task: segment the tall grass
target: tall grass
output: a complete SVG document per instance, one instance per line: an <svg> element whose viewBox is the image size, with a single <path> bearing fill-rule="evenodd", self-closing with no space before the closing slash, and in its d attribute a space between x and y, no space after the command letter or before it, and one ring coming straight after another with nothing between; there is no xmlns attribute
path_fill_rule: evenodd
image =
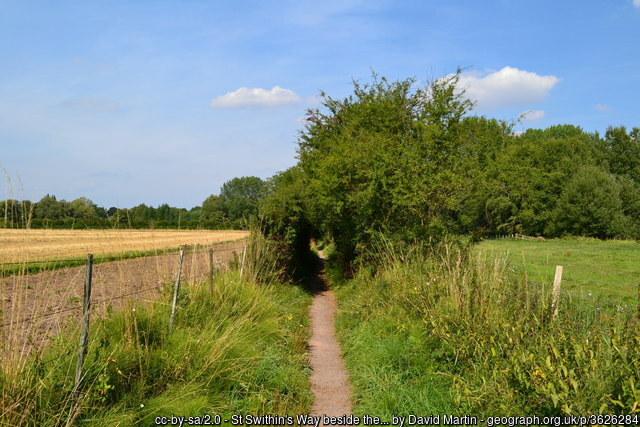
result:
<svg viewBox="0 0 640 427"><path fill-rule="evenodd" d="M311 401L308 389L306 343L308 332L306 316L310 298L303 290L271 281L256 283L259 277L271 277L267 270L250 267L241 278L238 269L217 273L212 295L206 283L196 282L182 286L174 330L168 331L170 311L168 288L163 298L144 305L131 305L125 309L110 312L92 323L81 394L76 403L72 395L79 331L72 325L54 339L44 353L34 352L22 363L3 364L0 374L0 425L60 425L90 422L99 425L151 425L156 416L247 413L256 414L308 413ZM255 259L254 252L248 258L248 266L267 263Z"/></svg>
<svg viewBox="0 0 640 427"><path fill-rule="evenodd" d="M502 258L491 258L482 253L473 253L461 245L445 243L433 248L416 246L400 250L388 243L378 251L378 269L374 272L362 270L354 280L343 285L338 292L340 334L354 382L356 399L356 412L373 412L389 418L391 414L432 412L485 415L632 413L640 411L640 324L637 313L604 307L576 305L568 299L562 301L558 318L551 318L551 288L531 284Z"/></svg>

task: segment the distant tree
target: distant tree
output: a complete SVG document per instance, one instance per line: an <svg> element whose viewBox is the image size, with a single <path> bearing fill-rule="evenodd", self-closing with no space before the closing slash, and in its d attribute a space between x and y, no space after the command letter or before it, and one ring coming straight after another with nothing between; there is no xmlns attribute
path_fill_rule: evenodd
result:
<svg viewBox="0 0 640 427"><path fill-rule="evenodd" d="M137 225L144 226L149 226L151 222L155 219L153 209L143 203L130 209L130 213L132 222Z"/></svg>
<svg viewBox="0 0 640 427"><path fill-rule="evenodd" d="M211 195L202 203L201 212L201 219L204 225L208 228L214 228L218 227L223 223L225 216L225 207L222 198L216 195Z"/></svg>
<svg viewBox="0 0 640 427"><path fill-rule="evenodd" d="M34 215L36 218L53 220L58 219L62 219L65 215L64 208L64 204L60 202L56 199L55 195L51 195L47 194L41 200L36 203L34 211Z"/></svg>
<svg viewBox="0 0 640 427"><path fill-rule="evenodd" d="M636 183L640 184L640 128L634 128L629 134L624 126L618 127L608 127L603 141L606 154L606 158L608 161L611 172L617 175L626 175L633 179Z"/></svg>
<svg viewBox="0 0 640 427"><path fill-rule="evenodd" d="M633 221L624 214L621 196L622 186L611 174L595 166L583 166L575 174L565 187L558 201L554 214L555 222L551 225L561 234L566 234L604 238L617 237L631 237Z"/></svg>
<svg viewBox="0 0 640 427"><path fill-rule="evenodd" d="M98 217L95 204L89 199L84 197L79 198L74 200L68 204L69 213L72 218L91 219L95 219Z"/></svg>
<svg viewBox="0 0 640 427"><path fill-rule="evenodd" d="M265 187L265 183L262 179L252 176L234 178L224 183L221 188L220 197L224 207L224 211L230 221L235 222L242 218L248 218L257 213L258 203L261 198L264 194Z"/></svg>

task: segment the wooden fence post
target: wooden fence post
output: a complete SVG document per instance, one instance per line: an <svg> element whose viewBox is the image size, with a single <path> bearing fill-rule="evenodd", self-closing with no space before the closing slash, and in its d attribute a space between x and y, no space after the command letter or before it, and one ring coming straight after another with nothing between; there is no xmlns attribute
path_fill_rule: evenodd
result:
<svg viewBox="0 0 640 427"><path fill-rule="evenodd" d="M561 283L563 271L563 266L556 266L555 279L554 277L553 292L552 309L553 315L551 316L555 319L557 317L559 309L559 300Z"/></svg>
<svg viewBox="0 0 640 427"><path fill-rule="evenodd" d="M85 356L87 351L88 343L89 324L90 316L90 303L92 280L92 273L93 255L88 253L86 261L85 278L82 323L81 333L75 376L75 383L73 393L74 407L80 395L80 388L82 380L82 372Z"/></svg>
<svg viewBox="0 0 640 427"><path fill-rule="evenodd" d="M209 284L210 292L211 296L213 296L214 286L213 288L214 272L214 252L213 248L210 248L208 252L209 254Z"/></svg>
<svg viewBox="0 0 640 427"><path fill-rule="evenodd" d="M171 315L170 319L169 332L173 329L175 313L178 295L180 283L182 268L184 254L184 250L180 250L179 255L179 261L177 277L175 282L173 298Z"/></svg>
<svg viewBox="0 0 640 427"><path fill-rule="evenodd" d="M240 273L240 278L241 276L242 278L245 265L245 261L246 255L247 247L245 244L243 251L241 266Z"/></svg>

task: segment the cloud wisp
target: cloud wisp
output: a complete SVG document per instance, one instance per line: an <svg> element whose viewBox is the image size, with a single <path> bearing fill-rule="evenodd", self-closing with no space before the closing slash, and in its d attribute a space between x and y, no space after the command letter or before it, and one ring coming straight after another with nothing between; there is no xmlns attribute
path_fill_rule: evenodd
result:
<svg viewBox="0 0 640 427"><path fill-rule="evenodd" d="M633 0L633 4L636 8L640 8L640 0Z"/></svg>
<svg viewBox="0 0 640 427"><path fill-rule="evenodd" d="M488 110L499 107L525 105L539 102L546 98L553 87L560 82L560 78L552 75L542 76L532 72L522 70L507 66L500 70L491 73L469 72L461 73L459 81L459 88L466 90L465 95L470 99L478 102L478 108Z"/></svg>
<svg viewBox="0 0 640 427"><path fill-rule="evenodd" d="M300 98L296 93L291 90L283 88L279 86L274 86L270 91L262 88L250 88L242 87L236 90L214 98L211 102L211 106L221 108L229 108L250 106L273 107L292 104L300 102Z"/></svg>
<svg viewBox="0 0 640 427"><path fill-rule="evenodd" d="M593 106L593 108L594 110L600 112L608 112L614 110L612 109L614 108L607 104L597 104ZM639 1L640 3L640 0L638 0Z"/></svg>

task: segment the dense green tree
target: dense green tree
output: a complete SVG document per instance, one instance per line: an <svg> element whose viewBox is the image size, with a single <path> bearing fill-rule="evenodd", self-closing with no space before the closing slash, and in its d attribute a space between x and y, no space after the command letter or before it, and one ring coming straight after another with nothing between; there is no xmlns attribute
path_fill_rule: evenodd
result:
<svg viewBox="0 0 640 427"><path fill-rule="evenodd" d="M64 217L64 204L60 202L56 199L55 195L51 195L47 194L41 200L37 202L35 207L34 214L35 218L43 219L47 219L51 220L60 219Z"/></svg>
<svg viewBox="0 0 640 427"><path fill-rule="evenodd" d="M554 126L544 130L529 130L522 135L509 137L506 144L480 173L471 188L471 206L477 214L476 219L470 212L465 225L472 224L474 228L481 227L491 233L522 233L532 235L548 235L553 221L553 212L558 198L567 182L571 179L578 168L585 165L602 165L601 157L595 137L574 126ZM468 227L465 231L474 231Z"/></svg>
<svg viewBox="0 0 640 427"><path fill-rule="evenodd" d="M295 277L309 251L309 244L312 232L312 228L308 216L312 209L308 204L311 200L305 176L299 167L295 166L285 171L277 174L266 182L266 194L260 201L260 215L262 231L276 243L275 248L287 271Z"/></svg>
<svg viewBox="0 0 640 427"><path fill-rule="evenodd" d="M462 181L459 171L462 165L461 158L460 120L473 105L455 88L459 77L455 75L440 79L423 89L416 88L413 79L392 82L374 75L372 82L363 84L354 81L354 94L342 100L337 100L324 95L323 109L309 110L306 128L299 138L300 167L307 177L314 200L314 225L334 239L339 251L347 262L365 248L372 235L381 232L400 235L404 238L432 236L444 232L456 206Z"/></svg>
<svg viewBox="0 0 640 427"><path fill-rule="evenodd" d="M606 158L609 163L609 167L611 172L617 175L624 175L628 176L640 185L640 128L634 128L629 134L624 126L619 127L609 127L606 132L603 142Z"/></svg>
<svg viewBox="0 0 640 427"><path fill-rule="evenodd" d="M595 166L583 166L574 175L564 188L554 211L555 220L553 224L557 229L556 234L566 234L605 238L618 236L623 237L633 237L634 225L630 217L624 215L621 196L622 186L612 175Z"/></svg>
<svg viewBox="0 0 640 427"><path fill-rule="evenodd" d="M264 194L265 187L265 183L262 179L252 176L234 178L224 183L220 192L220 198L223 204L223 211L228 220L237 224L240 219L247 219L257 213L259 201Z"/></svg>
<svg viewBox="0 0 640 427"><path fill-rule="evenodd" d="M94 203L90 200L84 197L79 198L74 200L68 204L69 217L70 216L74 218L87 219L97 219L98 216L96 211L96 207Z"/></svg>
<svg viewBox="0 0 640 427"><path fill-rule="evenodd" d="M201 209L201 218L205 227L217 228L223 224L226 218L225 206L221 197L213 194L203 201Z"/></svg>

